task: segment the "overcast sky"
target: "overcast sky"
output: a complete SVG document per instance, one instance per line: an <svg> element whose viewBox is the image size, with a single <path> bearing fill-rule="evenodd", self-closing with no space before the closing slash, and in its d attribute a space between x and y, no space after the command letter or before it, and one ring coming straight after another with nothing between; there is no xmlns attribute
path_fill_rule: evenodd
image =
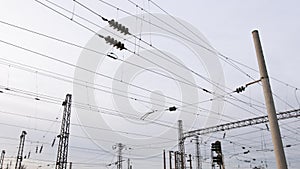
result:
<svg viewBox="0 0 300 169"><path fill-rule="evenodd" d="M11 162L14 168L21 131L27 130L24 156L31 152L30 159L24 159L23 163L30 169L37 168L54 168L56 158L58 139L51 145L59 131L63 108L60 103L68 92L74 95L74 100L79 105L72 107L71 130L69 153L69 161L73 162L73 168L116 168L116 165L106 166L117 161L114 145L121 142L127 146L123 149L124 159L131 158L132 168L162 168L162 151L177 150L177 120L184 118L183 122L185 131L247 118L266 115L261 85L257 83L248 87L243 94L232 93L232 96L224 94L259 78L257 62L251 33L255 28L259 30L269 74L272 78L271 82L276 106L278 112L299 108L300 93L299 64L298 50L300 42L299 2L295 0L281 1L262 0L242 1L234 0L220 1L212 0L208 1L136 0L131 1L117 0L81 0L75 3L71 0L63 1L39 1L48 5L52 2L72 12L70 14L52 5L53 9L60 11L69 18L64 17L33 0L18 1L14 0L0 1L0 83L1 87L0 100L0 150L6 150L5 166ZM251 168L256 167L275 168L275 161L270 133L263 124L253 127L247 127L226 132L216 133L201 138L201 154L204 168L210 167L210 143L220 139L223 145L226 167L231 168ZM113 19L127 25L136 37L140 37L143 41L128 35L120 39L128 49L151 60L152 64L147 63L128 51L114 49L97 36L95 32L116 38L116 31L109 27L108 23L82 7L79 3L83 4L109 20ZM289 168L296 169L299 165L299 125L299 119L291 119L280 122L284 146L291 144L292 148L285 148ZM188 68L177 67L148 52L148 50L157 52L162 51ZM119 60L94 54L101 64L93 61L88 52L78 46L84 46L105 54L112 52ZM87 62L86 69L95 70L97 75L85 72L87 76L77 76L75 65L81 65L83 60ZM199 50L181 37L186 35L197 43L206 46L215 52L208 52L204 49ZM10 26L14 25L75 44L71 45ZM164 15L165 23L147 19L147 12L156 13L158 17ZM191 139L186 139L186 151L194 156L194 146ZM179 20L188 27L198 32L196 36L177 23ZM164 27L176 33L171 35L148 23ZM140 65L140 69L134 69L123 62L125 60ZM211 91L218 90L214 98L211 94L203 92L199 86ZM145 18L142 22L133 16L129 16L122 10ZM172 105L180 108L176 112L164 111ZM125 100L117 97L111 93L126 95ZM138 119L143 115L153 111L145 120ZM215 87L216 83L221 83L222 93ZM204 58L215 59L209 66ZM173 77L171 79L154 73L149 70ZM213 108L214 103L208 100L215 98L218 106ZM186 93L182 86L189 89L195 93ZM192 84L187 85L185 80L192 78ZM93 24L84 21L78 17L89 19ZM40 149L43 145L42 153L36 153L36 148ZM99 73L118 80L104 78ZM108 5L103 2L116 6L119 10ZM94 126L93 130L82 126ZM197 103L190 106L184 102ZM204 78L213 79L213 84ZM209 45L202 41L204 36ZM172 24L173 28L168 27L166 23ZM113 32L106 32L103 27ZM146 44L152 44L155 49ZM244 154L248 149L250 153Z"/></svg>

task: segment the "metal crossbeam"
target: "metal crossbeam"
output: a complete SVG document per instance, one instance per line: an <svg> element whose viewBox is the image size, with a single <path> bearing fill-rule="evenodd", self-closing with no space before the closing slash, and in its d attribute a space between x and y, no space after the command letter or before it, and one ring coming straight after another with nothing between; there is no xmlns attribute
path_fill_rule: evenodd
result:
<svg viewBox="0 0 300 169"><path fill-rule="evenodd" d="M266 123L269 121L268 116L259 116L261 117L252 118L238 121L234 122L231 122L215 126L206 128L189 131L184 133L184 139L191 137L193 137L196 135L203 135L216 132L228 130L238 128L250 126L259 124ZM300 109L293 109L295 110L291 110L283 112L277 113L277 119L280 120L298 117L300 116Z"/></svg>

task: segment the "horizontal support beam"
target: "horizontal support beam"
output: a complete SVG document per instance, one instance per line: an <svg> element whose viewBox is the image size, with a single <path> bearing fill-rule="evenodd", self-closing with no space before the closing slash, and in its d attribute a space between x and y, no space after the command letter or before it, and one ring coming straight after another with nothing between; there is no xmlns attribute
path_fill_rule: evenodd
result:
<svg viewBox="0 0 300 169"><path fill-rule="evenodd" d="M215 126L206 128L199 129L191 131L185 132L183 138L185 139L190 137L194 137L196 135L205 135L211 133L228 130L238 128L250 126L259 124L266 123L269 121L268 116L259 116L261 117L252 118L238 121L234 122L231 122ZM300 116L300 109L293 109L295 110L291 110L283 112L277 113L277 119L280 120L298 117Z"/></svg>

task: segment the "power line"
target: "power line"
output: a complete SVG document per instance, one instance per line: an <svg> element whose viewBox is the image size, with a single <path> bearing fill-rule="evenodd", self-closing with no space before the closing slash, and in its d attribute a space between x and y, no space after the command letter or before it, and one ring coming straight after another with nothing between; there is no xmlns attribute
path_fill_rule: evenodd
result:
<svg viewBox="0 0 300 169"><path fill-rule="evenodd" d="M34 31L24 28L11 24L1 21L0 21L1 23L6 24L13 27L17 28L37 34L51 39L56 40L61 42L66 43L70 45L85 49L90 51L95 52L102 55L107 55L103 53L100 53L97 51L83 47L70 42L65 41L54 37L51 37L51 36L36 32L37 31ZM170 78L170 77L155 71L153 71L149 69L144 69L154 73L165 76L166 77ZM118 59L120 60L138 67L142 68L141 66L134 64L124 60ZM171 98L167 96L165 97L178 101L177 99ZM223 96L218 96L221 97ZM134 99L136 98L131 98ZM44 69L43 71L45 71Z"/></svg>
<svg viewBox="0 0 300 169"><path fill-rule="evenodd" d="M231 62L227 62L226 60L230 60L242 65L250 69L256 71L254 72L258 72L258 71L250 67L232 59L219 52L218 51L218 55L222 56L224 58L220 58L222 59L230 65L232 66L236 69L244 74L251 79L254 80L249 74L245 72L240 68L238 66ZM166 10L162 9L159 5L154 2L150 0L149 1L173 19L182 26L189 31L195 36L199 38L199 39L205 43L205 41L191 30L180 22L176 18L169 14ZM130 0L127 0L131 3L135 5L141 9L141 10L146 12L152 16L155 16L146 10ZM288 105L292 108L292 106L286 102L286 101L282 99L274 93L272 94L279 99L281 101ZM177 29L167 23L166 22L156 17L157 19L159 19L159 20L172 28L177 31ZM284 84L289 85L289 84L283 82L275 78L272 78ZM206 43L208 45L211 47L210 45Z"/></svg>
<svg viewBox="0 0 300 169"><path fill-rule="evenodd" d="M196 86L201 89L205 92L207 92L211 94L215 94L217 93L212 93L209 91L197 85ZM46 1L51 3L52 4L53 4L58 7L66 11L71 12L67 10L62 7L58 6L57 4L53 3L50 1L46 0ZM141 55L134 53L136 52L130 51L128 48L128 51L134 54L143 58ZM87 20L88 19L83 19L94 25L98 26L98 27L100 26L92 22ZM152 63L152 61L148 59L144 58L145 59ZM82 20L83 18L79 16ZM155 64L154 61L153 64ZM217 87L219 88L218 85ZM76 16L78 16L77 14ZM159 66L158 64L157 66Z"/></svg>
<svg viewBox="0 0 300 169"><path fill-rule="evenodd" d="M69 66L74 67L81 69L90 73L93 73L100 76L104 76L103 77L118 81L122 83L124 83L137 88L148 91L148 92L152 92L151 91L142 87L129 83L125 82L121 80L116 79L106 75L96 72L90 70L82 67L80 67L71 63L69 63L65 61L58 59L55 58L48 55L43 54L32 50L27 48L22 47L18 45L13 44L2 40L0 40L0 42L4 43L11 46L15 47L19 49L24 50L31 53L47 58L51 60L53 60L59 62L60 62Z"/></svg>
<svg viewBox="0 0 300 169"><path fill-rule="evenodd" d="M205 79L205 80L209 82L215 86L219 88L221 87L217 86L202 76L198 74L195 72L193 72L193 71L183 65L183 67L192 72L195 74L196 73L196 75ZM210 91L206 91L208 90L202 88L203 91L210 93L211 92ZM85 6L83 6L87 9L89 9L89 11L92 11L92 10ZM92 23L93 24L99 27L101 27L99 25ZM135 54L135 52L131 51L131 53ZM67 10L61 7L59 8L61 8L67 11ZM137 55L141 57L143 57L138 54ZM93 11L94 14L97 13ZM215 93L211 93L212 94L217 94ZM232 96L233 97L237 99L236 97ZM152 45L149 46L154 47ZM156 50L161 51L159 49ZM226 93L226 95L228 94L230 93ZM248 97L246 96L242 95L245 97ZM178 29L173 28L176 30ZM50 2L47 0L46 0L46 1ZM91 21L90 22L91 24Z"/></svg>
<svg viewBox="0 0 300 169"><path fill-rule="evenodd" d="M157 66L164 70L168 71L163 67L159 65L153 61L144 57L137 53L128 49L124 49L131 53L135 55L140 57L148 62ZM182 83L186 84L190 86L198 88L204 91L204 92L211 93L206 89L205 89L198 85L192 83L188 81L187 82L177 79L177 81L181 82ZM80 16L76 14L73 14L83 20L100 28L103 28L97 24L96 24L91 21ZM48 0L44 0L59 8L67 12L71 13L72 12L68 10ZM42 4L46 7L47 7L51 10L65 17L67 17L56 10L41 2L37 0L36 1ZM115 35L116 36L120 37L120 36L113 32L106 29L105 30ZM176 74L173 74L180 78L184 80L186 80L185 78ZM175 80L173 77L167 77L173 80ZM94 31L91 31L97 35L99 34ZM105 38L101 35L98 35L102 38ZM80 22L75 22L76 24ZM128 42L133 43L133 42L128 41ZM156 55L158 54L152 53ZM70 21L74 21L74 18L73 20ZM80 26L83 24L79 25ZM86 29L89 30L91 29ZM145 49L144 47L143 49ZM150 50L149 52L151 52Z"/></svg>
<svg viewBox="0 0 300 169"><path fill-rule="evenodd" d="M142 133L137 133L125 131L108 129L92 126L84 125L76 123L71 123L72 126L82 127L87 128L99 130L104 131L114 132L117 133L133 135L147 137L151 137L151 135L149 135ZM0 110L0 113L5 114L11 115L28 118L45 121L57 123L60 123L60 121L52 120L47 118L43 118L26 115L17 113ZM56 133L57 132L51 131L38 129L30 128L26 128L28 129L42 131L54 133ZM158 137L158 138L170 141L175 141L176 139L167 138L163 137ZM19 127L23 128L25 126L12 125L11 126ZM10 125L10 124L0 122L0 124L6 125ZM110 142L109 140L100 139L100 141L105 141ZM77 137L82 138L84 137L73 135L72 136L73 137Z"/></svg>

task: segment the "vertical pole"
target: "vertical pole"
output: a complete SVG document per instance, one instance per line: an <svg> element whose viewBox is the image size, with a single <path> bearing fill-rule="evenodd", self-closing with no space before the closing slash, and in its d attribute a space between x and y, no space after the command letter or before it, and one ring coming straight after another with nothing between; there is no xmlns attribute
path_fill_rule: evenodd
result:
<svg viewBox="0 0 300 169"><path fill-rule="evenodd" d="M130 169L130 159L129 157L127 163L128 167L126 168Z"/></svg>
<svg viewBox="0 0 300 169"><path fill-rule="evenodd" d="M191 154L189 154L189 157L190 169L192 169L192 161Z"/></svg>
<svg viewBox="0 0 300 169"><path fill-rule="evenodd" d="M180 165L181 169L185 169L185 164L184 166L185 163L184 158L185 160L184 156L186 155L182 152L180 152L181 164Z"/></svg>
<svg viewBox="0 0 300 169"><path fill-rule="evenodd" d="M68 150L69 140L70 130L70 126L71 108L72 96L71 94L67 94L65 100L64 102L63 100L62 106L64 106L64 110L62 120L61 128L60 133L57 137L59 138L59 142L57 154L56 164L55 169L67 169L67 164Z"/></svg>
<svg viewBox="0 0 300 169"><path fill-rule="evenodd" d="M122 169L122 152L123 146L120 142L118 145L118 160L117 169Z"/></svg>
<svg viewBox="0 0 300 169"><path fill-rule="evenodd" d="M178 146L179 152L178 154L182 157L178 160L181 162L178 163L180 168L183 169L185 168L185 156L184 158L185 152L184 142L183 131L183 124L182 120L178 120Z"/></svg>
<svg viewBox="0 0 300 169"><path fill-rule="evenodd" d="M212 169L215 169L215 164L213 158L214 157L212 148L211 149L211 159L212 163L211 161L212 165ZM212 142L212 147L213 147L214 142L213 144Z"/></svg>
<svg viewBox="0 0 300 169"><path fill-rule="evenodd" d="M202 167L200 159L200 150L199 137L197 134L195 137L196 145L195 144L196 155L196 169L202 169Z"/></svg>
<svg viewBox="0 0 300 169"><path fill-rule="evenodd" d="M175 167L175 169L178 169L178 152L176 150L174 153Z"/></svg>
<svg viewBox="0 0 300 169"><path fill-rule="evenodd" d="M265 102L267 108L268 116L272 138L272 140L274 147L275 158L276 158L277 169L287 169L287 166L285 154L283 148L280 131L276 114L273 97L272 98L272 93L268 75L265 62L262 48L260 40L258 31L254 30L252 33L254 41L258 63L259 67L264 94Z"/></svg>
<svg viewBox="0 0 300 169"><path fill-rule="evenodd" d="M3 169L4 158L5 154L5 150L2 150L1 154L0 163L0 169Z"/></svg>
<svg viewBox="0 0 300 169"><path fill-rule="evenodd" d="M69 165L69 169L72 169L72 162L70 162Z"/></svg>
<svg viewBox="0 0 300 169"><path fill-rule="evenodd" d="M166 159L165 150L163 150L163 163L164 169L166 169Z"/></svg>
<svg viewBox="0 0 300 169"><path fill-rule="evenodd" d="M17 158L16 162L15 169L21 169L23 157L23 153L25 140L25 137L27 133L26 131L22 131L22 133L20 137L20 143L19 145Z"/></svg>
<svg viewBox="0 0 300 169"><path fill-rule="evenodd" d="M172 169L172 151L169 151L169 165L170 169Z"/></svg>

